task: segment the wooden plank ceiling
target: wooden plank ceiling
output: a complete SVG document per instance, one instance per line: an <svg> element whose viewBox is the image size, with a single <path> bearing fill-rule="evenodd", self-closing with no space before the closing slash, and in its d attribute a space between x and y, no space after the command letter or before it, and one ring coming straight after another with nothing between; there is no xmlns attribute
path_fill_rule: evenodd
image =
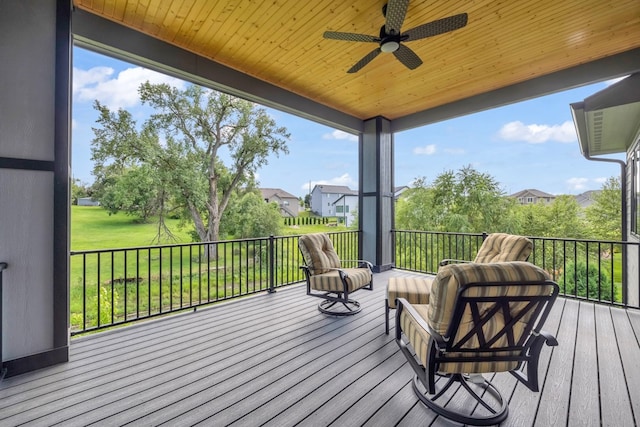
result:
<svg viewBox="0 0 640 427"><path fill-rule="evenodd" d="M382 115L392 120L401 117L640 47L640 0L523 0L519 1L465 0L410 1L402 32L424 23L461 13L468 13L468 24L463 29L406 43L425 63L410 71L391 54L381 54L356 74L347 74L347 70L376 47L375 43L351 42L323 39L324 31L351 32L377 36L384 21L381 10L386 0L318 0L314 1L286 0L75 0L76 7L137 30L247 74L361 119Z"/></svg>

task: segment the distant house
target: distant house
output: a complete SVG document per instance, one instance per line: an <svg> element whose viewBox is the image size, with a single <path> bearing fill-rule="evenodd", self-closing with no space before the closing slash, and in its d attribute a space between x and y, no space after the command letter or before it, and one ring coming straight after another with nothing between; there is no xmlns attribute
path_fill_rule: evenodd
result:
<svg viewBox="0 0 640 427"><path fill-rule="evenodd" d="M328 217L337 216L335 203L342 197L346 195L351 196L356 196L357 199L358 192L350 189L346 186L326 185L320 184L313 187L311 195L311 209L313 213L322 217Z"/></svg>
<svg viewBox="0 0 640 427"><path fill-rule="evenodd" d="M508 197L516 199L518 203L523 205L530 204L542 203L547 204L551 202L557 197L553 195L539 190L533 189L526 189L519 192L513 194Z"/></svg>
<svg viewBox="0 0 640 427"><path fill-rule="evenodd" d="M397 201L404 191L408 190L410 188L407 186L398 186L394 188L394 200Z"/></svg>
<svg viewBox="0 0 640 427"><path fill-rule="evenodd" d="M334 202L335 211L335 216L337 216L339 221L344 223L347 227L351 225L356 218L355 215L357 215L358 207L358 193L354 194L345 194L340 197Z"/></svg>
<svg viewBox="0 0 640 427"><path fill-rule="evenodd" d="M299 202L297 197L281 189L273 188L261 188L260 191L263 199L268 203L274 202L278 204L282 216L289 217L297 217L299 213Z"/></svg>
<svg viewBox="0 0 640 427"><path fill-rule="evenodd" d="M80 197L82 198L78 198L77 203L78 206L100 206L100 202L90 197Z"/></svg>
<svg viewBox="0 0 640 427"><path fill-rule="evenodd" d="M600 193L601 190L590 190L575 196L575 201L579 204L581 208L586 208L593 204L595 196Z"/></svg>

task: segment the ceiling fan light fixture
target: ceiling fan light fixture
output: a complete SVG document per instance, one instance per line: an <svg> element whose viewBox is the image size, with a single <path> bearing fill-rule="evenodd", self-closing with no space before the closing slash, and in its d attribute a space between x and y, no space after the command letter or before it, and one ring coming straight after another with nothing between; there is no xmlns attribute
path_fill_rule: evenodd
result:
<svg viewBox="0 0 640 427"><path fill-rule="evenodd" d="M388 41L381 44L380 49L383 52L387 53L391 53L397 51L400 45L399 42L398 42L391 40L392 41Z"/></svg>

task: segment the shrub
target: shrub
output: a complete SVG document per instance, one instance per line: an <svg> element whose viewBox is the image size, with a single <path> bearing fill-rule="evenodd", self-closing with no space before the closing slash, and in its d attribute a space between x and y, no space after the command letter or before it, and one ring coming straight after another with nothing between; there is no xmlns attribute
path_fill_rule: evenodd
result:
<svg viewBox="0 0 640 427"><path fill-rule="evenodd" d="M581 260L576 263L569 263L565 272L559 279L558 282L562 293L563 289L567 295L573 295L593 299L607 301L611 301L612 289L612 284L609 272L603 269L598 270L598 266L594 263L590 263L587 270L587 264ZM598 291L598 286L600 289L600 295Z"/></svg>

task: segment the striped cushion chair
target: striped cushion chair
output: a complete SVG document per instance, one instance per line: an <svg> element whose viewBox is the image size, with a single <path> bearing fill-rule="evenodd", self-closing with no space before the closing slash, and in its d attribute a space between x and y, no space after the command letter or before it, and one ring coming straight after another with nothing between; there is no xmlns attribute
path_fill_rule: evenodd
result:
<svg viewBox="0 0 640 427"><path fill-rule="evenodd" d="M485 238L473 262L480 263L511 261L526 261L532 251L533 246L531 241L527 238L522 236L503 233L492 233ZM387 296L385 302L385 332L389 334L389 325L390 309L396 309L396 299L401 297L413 304L428 304L433 277L391 277L387 286ZM471 261L445 259L440 262L440 266L456 263L467 263Z"/></svg>
<svg viewBox="0 0 640 427"><path fill-rule="evenodd" d="M526 261L531 253L533 246L532 241L523 236L500 233L490 233L483 241L479 249L473 262L478 263L503 262L506 261ZM469 262L469 261L446 259L440 262L440 266L452 263Z"/></svg>
<svg viewBox="0 0 640 427"><path fill-rule="evenodd" d="M432 284L429 304L412 304L402 298L398 299L396 315L396 342L416 373L413 385L414 390L422 402L439 414L462 424L489 425L501 423L508 416L508 405L496 388L481 375L485 373L509 372L533 391L538 391L538 360L543 344L554 346L558 343L553 336L541 330L558 293L558 286L543 269L527 262L513 262L452 264L441 267ZM458 390L467 392L481 405L470 405L468 399L452 399L463 403L460 407L448 402L452 395L445 392L456 382L463 386Z"/></svg>
<svg viewBox="0 0 640 427"><path fill-rule="evenodd" d="M307 285L307 294L324 299L318 305L318 309L323 313L340 316L353 315L361 310L360 303L350 298L350 294L360 289L373 290L372 264L362 260L340 260L327 233L316 233L300 236L299 241L299 247L306 265L301 266L305 273Z"/></svg>

